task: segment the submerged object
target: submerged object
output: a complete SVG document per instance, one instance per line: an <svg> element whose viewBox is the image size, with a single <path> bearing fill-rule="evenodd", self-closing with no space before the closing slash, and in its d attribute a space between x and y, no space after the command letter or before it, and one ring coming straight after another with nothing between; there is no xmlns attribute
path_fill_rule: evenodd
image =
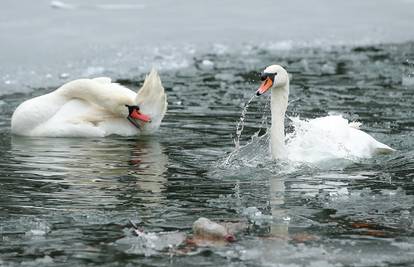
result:
<svg viewBox="0 0 414 267"><path fill-rule="evenodd" d="M228 228L222 225L203 217L201 217L193 223L193 228L192 226L194 237L198 239L217 240L223 240L228 242L232 242L236 241L236 239L234 235L228 231Z"/></svg>
<svg viewBox="0 0 414 267"><path fill-rule="evenodd" d="M126 243L133 243L134 245L132 249L135 253L142 254L149 256L159 253L163 253L166 249L169 254L174 253L180 255L187 255L193 253L194 249L198 247L203 247L222 246L237 240L230 230L237 231L244 229L243 225L239 223L224 223L224 225L214 222L206 218L201 217L193 223L193 235L188 236L185 232L180 231L160 232L148 232L136 224L132 221L129 221L133 228L132 232L135 237L136 238L126 237L118 241L119 244Z"/></svg>
<svg viewBox="0 0 414 267"><path fill-rule="evenodd" d="M313 119L306 122L306 129L290 141L289 147L286 146L285 142L284 121L288 103L289 89L289 76L286 70L279 65L270 65L261 74L262 83L256 92L258 96L271 89L271 112L272 116L271 137L271 151L273 159L281 159L285 158L296 161L312 162L329 159L329 157L360 158L368 158L378 154L385 154L395 151L392 148L374 139L373 137L359 129L360 124L353 122L350 123L341 116L329 116Z"/></svg>
<svg viewBox="0 0 414 267"><path fill-rule="evenodd" d="M69 82L52 92L47 94L30 99L19 105L13 114L11 121L11 130L13 134L25 136L70 137L103 137L115 134L125 136L131 136L143 133L152 133L158 129L167 109L166 95L158 74L154 69L146 77L143 85L136 93L125 87L113 82L107 77L102 77L91 79L80 79Z"/></svg>

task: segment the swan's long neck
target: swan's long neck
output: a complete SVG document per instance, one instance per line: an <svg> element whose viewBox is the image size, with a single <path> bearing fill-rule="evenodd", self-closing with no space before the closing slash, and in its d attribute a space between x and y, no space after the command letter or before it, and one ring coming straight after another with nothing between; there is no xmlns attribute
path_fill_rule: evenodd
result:
<svg viewBox="0 0 414 267"><path fill-rule="evenodd" d="M68 83L59 88L57 91L59 94L69 99L78 98L97 105L114 114L120 114L120 107L124 107L125 103L126 104L130 105L134 103L134 98L135 94L131 94L123 92L125 90L113 90L110 83L108 84L104 84L88 79L80 79Z"/></svg>
<svg viewBox="0 0 414 267"><path fill-rule="evenodd" d="M285 113L287 109L288 102L289 88L289 81L283 87L279 88L272 88L271 103L272 124L271 129L271 150L273 158L283 158L287 157L285 145L285 140L284 123Z"/></svg>

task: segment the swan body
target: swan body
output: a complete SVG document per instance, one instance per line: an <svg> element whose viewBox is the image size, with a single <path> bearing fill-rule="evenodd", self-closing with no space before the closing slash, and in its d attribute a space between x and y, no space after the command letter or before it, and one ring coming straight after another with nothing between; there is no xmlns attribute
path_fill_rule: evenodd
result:
<svg viewBox="0 0 414 267"><path fill-rule="evenodd" d="M102 77L91 79L80 79L69 82L52 92L26 101L19 105L13 114L11 121L11 130L13 134L25 136L72 137L103 137L115 134L125 136L152 133L158 129L166 111L167 105L166 96L157 71L153 70L147 76L141 89L136 93L131 90L116 83L112 83L110 78Z"/></svg>
<svg viewBox="0 0 414 267"><path fill-rule="evenodd" d="M264 70L261 75L263 82L257 91L258 96L271 89L271 112L272 116L271 135L270 141L272 157L275 159L285 158L296 161L313 162L336 157L351 159L358 158L368 158L378 154L385 154L394 151L392 148L374 139L373 137L359 129L360 123L354 122L350 122L339 115L335 115L317 118L305 121L299 120L297 117L292 119L295 129L294 133L285 137L284 126L284 119L288 104L289 88L289 77L287 71L282 67L278 65L271 65Z"/></svg>

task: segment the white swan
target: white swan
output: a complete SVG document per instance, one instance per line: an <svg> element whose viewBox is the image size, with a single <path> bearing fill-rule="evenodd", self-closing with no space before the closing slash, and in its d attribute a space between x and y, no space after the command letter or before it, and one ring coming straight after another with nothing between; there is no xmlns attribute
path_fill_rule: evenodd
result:
<svg viewBox="0 0 414 267"><path fill-rule="evenodd" d="M157 71L153 70L147 76L141 89L136 93L116 83L112 83L110 78L104 77L92 79L80 79L69 82L52 92L26 101L19 105L13 114L11 121L11 130L13 134L25 136L72 137L102 137L115 134L125 136L130 136L142 133L152 133L158 129L166 111L167 106L166 95Z"/></svg>
<svg viewBox="0 0 414 267"><path fill-rule="evenodd" d="M390 153L395 150L388 146L379 142L366 133L358 129L360 124L354 122L348 123L348 121L340 116L328 116L314 119L307 121L301 121L306 124L306 129L298 134L302 136L295 136L285 144L284 119L288 103L289 87L289 77L287 71L282 67L278 65L270 65L261 74L262 83L256 93L260 95L271 89L271 113L272 117L271 134L271 151L273 159L287 158L291 160L300 161L313 162L326 159L330 157L365 158L378 154Z"/></svg>

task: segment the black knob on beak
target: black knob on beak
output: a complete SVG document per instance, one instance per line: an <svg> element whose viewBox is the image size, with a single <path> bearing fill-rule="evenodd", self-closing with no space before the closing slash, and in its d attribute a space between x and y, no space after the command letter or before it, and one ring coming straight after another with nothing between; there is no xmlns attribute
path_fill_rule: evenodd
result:
<svg viewBox="0 0 414 267"><path fill-rule="evenodd" d="M271 73L261 72L260 75L260 79L263 81L267 79L268 78L270 78L272 81L273 83L275 76L278 74L276 73Z"/></svg>
<svg viewBox="0 0 414 267"><path fill-rule="evenodd" d="M131 115L131 114L134 110L138 110L139 111L140 110L139 106L135 105L131 106L130 105L126 105L124 106L128 107L129 115Z"/></svg>
<svg viewBox="0 0 414 267"><path fill-rule="evenodd" d="M263 72L262 71L259 75L261 80L264 81L268 76L268 74Z"/></svg>

